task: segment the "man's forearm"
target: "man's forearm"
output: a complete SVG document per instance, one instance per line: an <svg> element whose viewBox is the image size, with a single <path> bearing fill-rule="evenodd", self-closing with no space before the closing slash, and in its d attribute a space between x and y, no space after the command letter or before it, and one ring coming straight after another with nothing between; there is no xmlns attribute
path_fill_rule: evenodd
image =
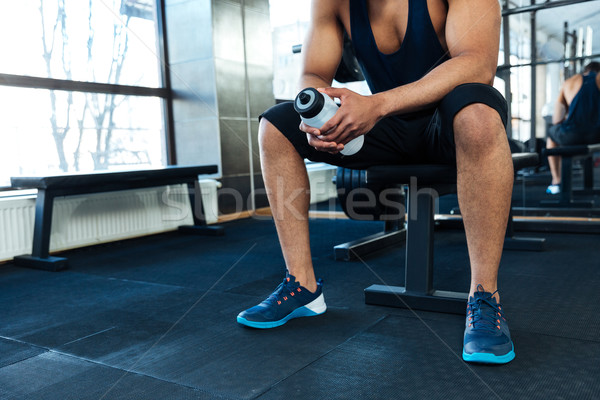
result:
<svg viewBox="0 0 600 400"><path fill-rule="evenodd" d="M565 108L563 106L560 113L557 113L553 114L552 119L552 124L555 125L561 123L565 120L566 112Z"/></svg>
<svg viewBox="0 0 600 400"><path fill-rule="evenodd" d="M561 94L555 104L553 116L552 114L552 123L555 125L563 122L566 116L567 112L567 108L564 104L563 102L562 91Z"/></svg>
<svg viewBox="0 0 600 400"><path fill-rule="evenodd" d="M308 87L320 88L324 87L328 87L332 84L323 78L315 74L307 73L303 73L299 81L298 91Z"/></svg>
<svg viewBox="0 0 600 400"><path fill-rule="evenodd" d="M421 79L415 82L374 95L374 100L380 104L380 108L384 117L394 115L410 113L431 107L438 102L458 85L465 83L477 83L492 84L494 75L485 62L481 62L479 57L471 56L459 56L446 61L431 71Z"/></svg>

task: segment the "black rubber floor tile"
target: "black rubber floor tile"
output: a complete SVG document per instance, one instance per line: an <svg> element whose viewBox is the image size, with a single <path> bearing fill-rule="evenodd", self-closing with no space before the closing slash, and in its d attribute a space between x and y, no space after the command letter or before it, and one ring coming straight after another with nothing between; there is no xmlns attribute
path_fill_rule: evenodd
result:
<svg viewBox="0 0 600 400"><path fill-rule="evenodd" d="M600 344L518 332L514 334L517 357L512 363L502 366L490 366L465 363L461 360L463 324L451 324L440 321L427 321L426 325L422 321L398 317L389 317L367 331L344 343L318 360L279 383L263 395L260 399L299 399L308 397L318 399L347 399L351 398L372 399L476 399L489 398L512 399L595 399L600 393L600 384L596 378L600 370Z"/></svg>
<svg viewBox="0 0 600 400"><path fill-rule="evenodd" d="M208 337L221 335L222 330L229 330L236 327L235 317L239 311L229 310L237 296L220 294L211 296L201 292L187 293L190 298L185 300L185 307L172 308L169 314L158 314L152 311L145 313L143 308L137 307L138 312L114 309L101 313L89 315L85 321L103 321L110 329L101 330L98 325L98 333L61 346L58 350L80 357L93 360L124 369L128 369L140 364L142 360L151 360L154 354L151 350L160 348L161 344L172 343L183 345L190 340L194 343L190 348L184 348L180 351L175 351L175 355L188 351L196 351L194 347ZM177 298L171 300L176 302Z"/></svg>
<svg viewBox="0 0 600 400"><path fill-rule="evenodd" d="M264 259L279 260L270 264L273 271L284 271L284 263L278 246L272 221L248 221L235 222L240 226L226 228L227 234L207 241L202 236L168 235L151 238L152 243L133 241L112 247L107 246L103 256L90 262L88 253L81 250L70 257L73 271L121 279L126 279L205 290L212 288L223 290L232 287L232 279L239 281L248 281L253 279L257 272L265 268ZM243 237L241 232L252 231L254 235ZM215 251L215 249L228 249L223 251ZM227 243L236 243L233 247ZM147 251L150 244L152 251Z"/></svg>
<svg viewBox="0 0 600 400"><path fill-rule="evenodd" d="M131 356L145 352L163 333L167 332L172 323L149 318L141 314L127 312L119 310L112 310L102 313L90 314L88 318L52 327L25 338L28 342L48 342L61 343L50 347L60 351L88 359L101 361L110 364L109 360L116 359L120 360L119 367L126 368L132 363ZM65 342L65 337L79 337L76 339Z"/></svg>
<svg viewBox="0 0 600 400"><path fill-rule="evenodd" d="M211 392L237 398L251 398L267 389L277 382L314 361L351 337L374 323L377 319L376 315L354 313L350 310L330 309L322 316L293 320L281 327L270 330L259 330L247 328L239 325L235 322L235 317L213 324L214 319L204 318L204 314L192 315L149 351L134 368L135 371L193 387L201 387Z"/></svg>
<svg viewBox="0 0 600 400"><path fill-rule="evenodd" d="M0 331L0 335L8 337L21 338L35 336L36 332L43 331L69 323L77 324L80 320L91 314L117 307L124 307L128 302L151 297L157 295L170 292L177 289L169 286L153 285L139 282L111 279L69 272L59 272L51 274L42 273L43 279L22 284L18 289L10 287L5 291L0 287L0 301L3 305ZM95 332L95 328L90 330L79 330L69 337L69 332L56 340L49 338L37 344L50 347L57 346ZM37 275L40 271L31 271L31 275Z"/></svg>
<svg viewBox="0 0 600 400"><path fill-rule="evenodd" d="M28 344L2 338L0 338L0 368L34 357L46 351L46 350Z"/></svg>
<svg viewBox="0 0 600 400"><path fill-rule="evenodd" d="M153 319L169 323L174 323L188 313L191 308L198 307L203 307L202 303L207 298L213 298L212 306L217 306L217 302L221 301L221 307L227 307L232 306L231 299L227 296L222 296L220 292L215 290L209 291L204 291L186 288L179 289L142 298L138 298L123 304L117 309L118 313L128 313L137 314L144 318ZM106 312L110 314L114 308Z"/></svg>
<svg viewBox="0 0 600 400"><path fill-rule="evenodd" d="M46 353L34 358L0 369L0 395L7 400L61 400L138 399L142 400L189 399L219 399L220 397L201 391L185 387L145 376L134 374L55 353Z"/></svg>
<svg viewBox="0 0 600 400"><path fill-rule="evenodd" d="M538 233L516 232L520 236L546 237L546 251L538 252L516 251L504 251L503 253L500 276L509 276L553 277L560 281L563 277L578 276L585 273L586 280L600 281L600 250L598 235L591 235L556 233Z"/></svg>
<svg viewBox="0 0 600 400"><path fill-rule="evenodd" d="M598 313L598 288L600 281L586 281L586 285L582 284L583 276L578 275L567 275L561 278L553 277L534 277L516 276L511 279L511 285L506 285L503 292L505 308L511 329L524 330L529 332L574 339L579 339L600 342L600 317Z"/></svg>
<svg viewBox="0 0 600 400"><path fill-rule="evenodd" d="M30 343L54 349L62 354L0 343L0 398L41 399L98 398L129 369L133 368L105 398L125 399L180 398L256 398L409 398L446 399L494 398L494 390L502 399L539 398L600 398L594 379L598 375L598 334L600 327L594 291L600 280L598 235L547 234L549 248L543 253L504 252L500 274L501 294L516 345L517 359L504 367L467 366L460 359L464 317L365 305L363 289L374 283L404 284L404 247L382 252L351 263L334 261L332 245L380 231L383 224L341 220L310 220L312 254L317 276L323 278L328 312L320 317L293 320L279 328L264 331L240 327L234 319L239 312L265 299L284 278L283 262L272 221L245 220L226 224L227 236L215 238L168 234L108 244L67 252L72 268L60 274L5 266L0 269L0 336L23 339ZM470 279L464 231L440 230L435 232L435 288L458 291L467 290Z"/></svg>

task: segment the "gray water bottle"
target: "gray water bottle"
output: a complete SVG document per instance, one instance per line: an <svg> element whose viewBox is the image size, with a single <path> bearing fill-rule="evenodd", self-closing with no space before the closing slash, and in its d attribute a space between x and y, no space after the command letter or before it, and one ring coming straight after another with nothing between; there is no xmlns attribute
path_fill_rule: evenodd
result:
<svg viewBox="0 0 600 400"><path fill-rule="evenodd" d="M296 97L294 104L294 108L299 114L306 125L319 129L330 119L334 116L338 109L337 104L328 96L321 93L314 88L309 87L302 90ZM364 141L364 134L345 144L341 154L348 156L355 154L362 148Z"/></svg>

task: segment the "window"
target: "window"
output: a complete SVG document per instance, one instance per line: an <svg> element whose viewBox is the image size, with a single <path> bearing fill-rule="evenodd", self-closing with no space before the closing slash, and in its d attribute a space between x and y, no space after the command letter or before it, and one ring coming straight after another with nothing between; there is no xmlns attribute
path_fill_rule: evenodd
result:
<svg viewBox="0 0 600 400"><path fill-rule="evenodd" d="M297 86L300 75L302 59L301 54L292 52L293 46L301 45L308 29L310 17L310 0L291 1L287 0L270 0L270 12L273 43L274 65L274 78L273 87L275 98L281 100L288 100L294 98L298 90Z"/></svg>
<svg viewBox="0 0 600 400"><path fill-rule="evenodd" d="M274 78L273 87L275 98L279 100L287 100L294 99L299 89L297 86L301 71L302 59L301 54L292 52L293 47L302 44L309 26L310 16L310 0L270 0L270 14L273 42L274 64ZM331 86L338 87L344 87L362 94L371 94L365 81L342 83L334 81Z"/></svg>
<svg viewBox="0 0 600 400"><path fill-rule="evenodd" d="M156 0L24 0L5 4L6 12L0 13L0 33L4 39L0 43L0 122L0 187L10 185L10 176L47 174L166 165L165 126L163 112L168 91L162 88L160 53L157 37L158 28Z"/></svg>

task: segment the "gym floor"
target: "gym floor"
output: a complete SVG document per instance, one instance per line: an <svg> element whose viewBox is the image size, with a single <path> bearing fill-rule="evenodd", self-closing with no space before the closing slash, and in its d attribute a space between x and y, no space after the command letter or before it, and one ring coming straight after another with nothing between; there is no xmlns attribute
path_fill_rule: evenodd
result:
<svg viewBox="0 0 600 400"><path fill-rule="evenodd" d="M372 283L402 285L404 278L404 247L388 250L355 262L335 262L331 246L382 230L381 223L331 219L311 219L313 257L318 276L323 278L328 311L323 316L293 320L281 327L263 331L241 327L234 321L238 312L263 300L283 278L284 266L272 220L243 219L227 223L225 237L200 237L169 233L69 251L70 270L55 273L18 268L8 264L0 266L0 399L9 399L305 399L483 399L600 399L600 317L597 304L600 281L600 243L596 234L532 233L528 236L546 237L548 244L546 252L504 252L500 273L501 295L515 344L516 359L505 367L465 364L461 358L464 316L433 313L365 305L363 290ZM465 291L469 281L468 259L464 231L439 230L435 239L435 284L437 289Z"/></svg>

